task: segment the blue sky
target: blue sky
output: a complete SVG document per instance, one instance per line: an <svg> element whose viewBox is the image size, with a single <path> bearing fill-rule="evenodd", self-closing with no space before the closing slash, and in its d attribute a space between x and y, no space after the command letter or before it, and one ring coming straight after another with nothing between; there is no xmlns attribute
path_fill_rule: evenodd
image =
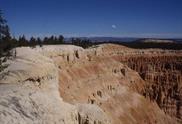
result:
<svg viewBox="0 0 182 124"><path fill-rule="evenodd" d="M17 36L24 34L29 37L33 35L34 36L40 36L57 35L62 34L66 37L77 36L104 36L127 37L158 37L167 38L172 37L182 38L182 0L0 0L0 8L3 10L5 18L8 20L9 27L10 25L12 35Z"/></svg>

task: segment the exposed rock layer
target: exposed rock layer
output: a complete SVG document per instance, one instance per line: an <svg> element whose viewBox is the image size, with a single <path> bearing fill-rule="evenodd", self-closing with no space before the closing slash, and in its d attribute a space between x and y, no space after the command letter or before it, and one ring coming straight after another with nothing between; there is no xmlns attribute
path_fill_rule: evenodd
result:
<svg viewBox="0 0 182 124"><path fill-rule="evenodd" d="M166 124L177 123L177 121L164 113L155 102L147 99L142 95L146 92L145 96L153 96L149 92L150 83L143 80L149 79L140 77L141 73L138 73L130 69L134 65L128 61L132 56L141 55L154 55L154 54L163 56L167 54L172 56L176 54L180 56L181 52L177 51L149 50L137 50L131 49L121 46L109 44L105 45L95 46L92 48L84 50L85 49L79 47L66 45L58 46L44 46L41 48L38 47L33 49L27 48L17 48L17 57L7 62L9 65L7 69L0 73L0 123L4 124L13 123L19 123L52 124L52 123L65 124L134 124L138 123L143 124L149 123L154 124ZM155 87L159 87L157 83ZM161 94L158 90L157 93Z"/></svg>
<svg viewBox="0 0 182 124"><path fill-rule="evenodd" d="M0 124L85 124L85 116L86 120L89 124L110 124L110 121L104 112L97 106L91 106L86 104L72 105L64 102L59 94L58 85L58 70L57 66L55 66L54 62L49 55L53 53L42 52L44 51L40 48L33 49L27 48L17 48L17 57L11 60L6 63L10 65L4 71L0 73L0 118ZM52 48L56 48L57 47L50 46L45 49ZM93 108L92 112L89 108ZM86 108L88 109L83 109L83 107ZM77 47L72 47L73 49Z"/></svg>
<svg viewBox="0 0 182 124"><path fill-rule="evenodd" d="M142 94L153 101L156 101L159 106L168 114L173 117L177 117L181 123L182 119L182 67L182 51L168 50L150 49L142 50L132 49L122 50L114 49L118 47L114 46L108 47L104 48L103 47L103 51L110 55L110 57L114 58L115 60L120 62L126 65L132 69L138 72L140 75L146 82L144 90ZM115 51L114 53L112 49L116 50Z"/></svg>
<svg viewBox="0 0 182 124"><path fill-rule="evenodd" d="M85 51L85 54L74 54L71 61L66 60L60 63L59 59L56 60L57 64L60 68L60 87L61 95L65 101L73 104L78 102L83 103L95 104L101 107L111 118L114 123L161 123L175 123L165 118L161 111L155 103L147 101L141 96L137 93L143 94L146 90L147 93L146 86L149 84L142 80L138 74L130 69L126 66L121 63L121 58L125 58L126 56L130 56L146 54L153 54L153 51L157 54L163 52L162 50L136 50L127 48L122 46L114 45L102 45L100 46L96 46ZM166 51L176 55L175 51Z"/></svg>
<svg viewBox="0 0 182 124"><path fill-rule="evenodd" d="M171 116L174 116L180 119L182 119L182 72L182 55L169 55L165 54L161 56L140 56L142 55L127 57L123 58L122 62L126 63L129 67L138 72L145 81L149 82L149 83L146 87L144 92L143 93L144 96L148 97L152 100L156 101L160 107L161 108L167 113Z"/></svg>

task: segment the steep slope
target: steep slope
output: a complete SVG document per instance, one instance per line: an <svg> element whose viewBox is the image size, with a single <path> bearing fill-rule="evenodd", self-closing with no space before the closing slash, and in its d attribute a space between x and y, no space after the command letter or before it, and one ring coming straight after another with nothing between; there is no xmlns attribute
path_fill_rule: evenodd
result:
<svg viewBox="0 0 182 124"><path fill-rule="evenodd" d="M174 116L178 118L178 119L182 119L182 107L181 109L182 103L182 56L181 54L171 55L165 54L162 56L142 56L140 55L127 58L127 60L123 60L122 62L126 63L129 67L137 71L146 82L147 80L150 84L146 85L146 89L144 93L142 94L148 98L157 102L160 107L161 108L167 113L171 116Z"/></svg>
<svg viewBox="0 0 182 124"><path fill-rule="evenodd" d="M138 124L136 123L145 124L177 124L176 119L169 116L161 110L155 100L151 101L143 96L146 93L150 94L148 88L151 84L140 77L142 73L131 70L133 69L128 60L131 56L144 55L148 56L154 54L163 56L165 53L172 56L176 54L177 51L147 50L138 50L132 49L122 46L110 44L102 44L104 45L95 46L88 49L84 49L80 47L70 45L50 46L37 47L33 49L29 48L17 48L17 57L7 61L8 67L4 71L0 73L0 123L4 124L9 123L19 123L23 124L25 123L32 124L30 123L41 124L39 123L50 124L54 123L61 124Z"/></svg>
<svg viewBox="0 0 182 124"><path fill-rule="evenodd" d="M102 55L106 54L113 58L117 61L122 63L126 65L132 69L138 72L142 78L143 79L147 82L144 89L145 89L142 94L146 97L153 101L157 102L161 109L163 109L165 113L169 114L170 116L175 117L181 122L182 122L182 108L181 110L182 102L182 69L182 51L180 50L177 51L173 50L148 49L147 50L129 49L127 47L127 50L120 46L119 50L118 48L119 46L115 45L107 45L105 46L101 46L104 54L100 53L100 55Z"/></svg>
<svg viewBox="0 0 182 124"><path fill-rule="evenodd" d="M58 70L54 63L52 59L43 55L36 51L41 51L40 48L36 49L24 48L17 48L17 57L12 59L8 61L9 66L4 71L0 73L0 124L7 124L11 123L16 124L33 124L31 123L38 124L70 124L77 124L84 123L88 121L95 124L100 123L108 124L110 123L107 116L105 116L104 112L97 106L90 106L85 104L77 105L71 105L67 103L63 102L59 94L58 87ZM81 110L86 107L88 109ZM89 108L93 108L92 112Z"/></svg>
<svg viewBox="0 0 182 124"><path fill-rule="evenodd" d="M138 74L121 63L115 60L116 55L128 55L135 54L134 50L122 46L114 45L102 45L100 46L96 46L93 48L87 49L85 52L81 51L75 51L74 54L68 55L67 58L73 58L68 60L66 59L60 62L61 58L59 57L55 60L60 69L60 93L62 97L65 101L73 104L78 103L85 103L97 105L101 108L110 116L112 121L114 124L121 123L127 124L130 123L156 123L160 124L167 123L175 123L175 120L172 120L169 116L164 114L155 103L149 101L139 94L140 93L142 94L145 89L146 83L142 80Z"/></svg>

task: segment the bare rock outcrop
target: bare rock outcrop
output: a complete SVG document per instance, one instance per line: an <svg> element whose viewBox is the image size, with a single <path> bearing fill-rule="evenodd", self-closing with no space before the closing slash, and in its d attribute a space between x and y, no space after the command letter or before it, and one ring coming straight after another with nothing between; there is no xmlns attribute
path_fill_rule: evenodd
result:
<svg viewBox="0 0 182 124"><path fill-rule="evenodd" d="M119 61L115 58L126 56L129 55L133 55L141 52L121 46L109 44L105 45L98 46L85 50L86 58L82 59L78 59L74 62L69 64L64 64L64 68L60 68L59 72L60 88L60 94L65 101L73 104L78 103L90 104L97 105L104 110L111 119L113 124L122 123L126 124L129 123L139 123L143 124L148 123L156 123L160 124L167 123L175 123L176 121L172 119L161 110L155 102L151 102L147 100L141 95L145 89L146 83L139 75L138 73L132 70L125 65L124 65ZM63 66L63 62L55 61L59 67Z"/></svg>
<svg viewBox="0 0 182 124"><path fill-rule="evenodd" d="M96 105L86 104L79 104L77 105L78 111L78 121L79 123L77 124L110 124L111 122L108 116L104 113L102 109Z"/></svg>
<svg viewBox="0 0 182 124"><path fill-rule="evenodd" d="M154 55L158 58L158 55L165 58L164 55L172 56L176 55L180 56L181 52L165 50L138 50L132 49L122 46L110 44L103 44L88 49L84 49L80 47L69 45L48 46L38 47L33 49L24 47L20 48L16 48L17 52L16 58L7 61L8 67L0 73L0 124L18 123L23 124L33 124L31 123L40 124L123 124L134 124L138 123L143 124L177 124L181 120L176 121L176 116L170 116L169 112L165 111L162 106L167 104L158 104L163 102L158 102L154 97L154 93L160 96L160 91L162 94L163 88L175 88L171 85L178 81L178 85L176 89L180 89L181 85L181 78L174 78L170 75L179 74L181 66L181 59L174 60L175 62L170 61L169 63L173 65L172 67L175 73L171 73L169 68L168 73L165 68L163 72L167 75L169 72L168 80L161 78L157 78L158 74L151 71L149 71L147 63L154 63L156 69L165 65L156 63L150 59L139 59L135 60L134 57ZM178 90L172 89L173 90L169 93L169 101L172 99ZM153 76L142 76L143 72L147 75L153 74ZM159 91L158 89L159 85L163 85ZM155 86L157 90L153 90L153 85ZM157 61L163 63L162 59ZM149 92L151 88L153 92ZM177 110L174 106L173 110ZM146 63L140 63L140 61ZM158 83L155 83L157 79Z"/></svg>
<svg viewBox="0 0 182 124"><path fill-rule="evenodd" d="M137 56L129 58L126 62L127 65L138 72L144 80L148 81L149 83L150 84L146 85L146 89L143 94L147 97L157 102L160 107L161 108L167 113L172 116L174 116L180 119L182 119L182 91L182 60L182 54L181 56L177 55L175 56L166 55L162 56Z"/></svg>
<svg viewBox="0 0 182 124"><path fill-rule="evenodd" d="M52 55L53 53L48 54L39 48L32 49L30 48L17 48L17 57L12 60L8 60L7 64L10 65L4 71L0 73L0 116L0 124L31 124L33 123L36 124L81 124L79 121L80 118L83 120L84 116L88 116L89 119L92 118L88 121L98 121L105 124L106 122L110 122L107 120L107 116L102 115L101 110L96 108L97 111L100 112L98 116L102 117L104 118L93 118L97 116L97 112L93 113L94 117L89 114L85 115L83 110L81 112L83 116L80 117L80 108L82 108L75 105L72 105L63 101L59 94L58 85L58 69L55 65L53 59L51 59L50 54ZM89 113L89 110L85 111ZM86 108L87 104L84 105Z"/></svg>
<svg viewBox="0 0 182 124"><path fill-rule="evenodd" d="M108 45L102 46L104 45L100 46L99 46L106 54L101 53L98 55L102 56L106 55L104 56L110 55L110 57L115 59L116 61L120 62L134 70L138 72L139 74L146 82L144 90L142 94L146 97L153 101L155 101L164 112L172 117L176 117L181 123L182 119L182 98L182 64L182 51L180 50L171 50L149 49L144 50L140 49L132 49L120 47L120 49L118 49L119 45Z"/></svg>

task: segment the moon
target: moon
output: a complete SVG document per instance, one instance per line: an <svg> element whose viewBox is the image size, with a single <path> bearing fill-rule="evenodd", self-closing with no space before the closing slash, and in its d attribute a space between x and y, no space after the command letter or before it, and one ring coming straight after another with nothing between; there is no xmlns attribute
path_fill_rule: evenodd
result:
<svg viewBox="0 0 182 124"><path fill-rule="evenodd" d="M116 29L116 25L113 24L111 27L114 29Z"/></svg>

